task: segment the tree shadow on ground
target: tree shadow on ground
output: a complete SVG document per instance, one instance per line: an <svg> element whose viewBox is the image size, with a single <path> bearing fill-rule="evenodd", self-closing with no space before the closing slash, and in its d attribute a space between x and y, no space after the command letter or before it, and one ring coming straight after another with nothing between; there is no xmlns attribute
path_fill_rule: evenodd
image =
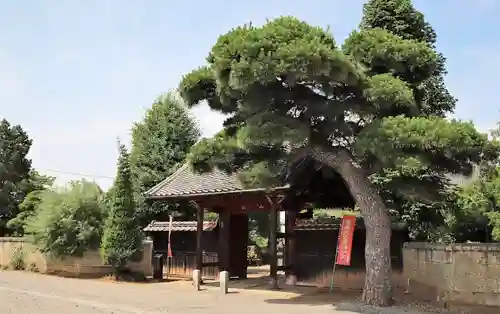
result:
<svg viewBox="0 0 500 314"><path fill-rule="evenodd" d="M473 314L477 313L486 314L496 314L500 313L499 307L492 307L476 305L470 305L448 304L444 307L433 300L415 300L415 296L406 293L406 289L399 287L394 292L394 296L395 306L388 308L374 310L361 305L359 301L362 291L360 290L343 290L335 287L331 293L329 288L322 288L306 286L297 286L293 287L285 285L284 276L279 276L278 285L280 289L276 290L271 289L268 269L264 267L260 267L252 271L248 271L248 279L244 280L230 280L229 285L229 293L239 292L254 291L268 295L266 302L274 304L297 304L315 306L331 306L332 310L343 311L347 313L405 313L409 314L414 313L442 313ZM213 289L217 289L221 286L218 281L213 279L205 279L201 290Z"/></svg>
<svg viewBox="0 0 500 314"><path fill-rule="evenodd" d="M444 308L439 304L430 300L416 301L412 295L406 294L404 290L396 290L394 298L395 303L393 307L383 308L375 308L362 305L359 301L362 293L362 290L344 290L337 288L333 289L303 286L299 286L291 287L284 284L284 279L280 276L279 285L280 289L276 290L270 289L270 277L259 277L242 280L231 280L229 283L229 293L243 293L246 291L254 291L268 295L265 302L273 304L296 304L314 306L331 306L332 310L343 311L346 313L380 313L394 314L401 313L411 314L430 313L440 313L473 314L477 313L486 314L496 314L500 313L498 308L483 306L460 305L456 304L448 305ZM218 281L212 280L205 280L202 289L207 290L218 289L220 285Z"/></svg>
<svg viewBox="0 0 500 314"><path fill-rule="evenodd" d="M432 302L418 302L408 299L404 300L396 294L393 306L383 308L364 305L359 301L363 291L333 289L330 293L329 289L318 289L317 291L306 294L299 295L289 298L279 298L266 300L266 302L274 304L286 304L321 305L326 305L331 306L332 310L339 311L343 313L388 314L413 314L436 313L473 314L477 313L486 314L499 314L498 310L495 312L487 312L479 311L474 308L472 311L469 309L465 311L461 307L457 307L445 309Z"/></svg>
<svg viewBox="0 0 500 314"><path fill-rule="evenodd" d="M308 288L294 296L278 298L267 299L265 302L275 304L299 304L315 306L330 305L334 305L339 304L345 302L357 302L361 294L361 291L353 290L346 290L334 289L331 291L327 288L312 288L308 287Z"/></svg>
<svg viewBox="0 0 500 314"><path fill-rule="evenodd" d="M279 304L304 304L313 306L316 305L329 305L340 302L347 301L355 301L360 295L361 291L357 290L348 290L346 291L338 289L331 291L327 288L322 288L307 286L291 286L285 285L284 279L281 275L278 281L278 289L272 289L270 283L271 281L269 277L265 276L264 277L250 278L243 280L230 280L229 285L229 292L238 291L253 291L265 294L271 297L265 302ZM220 287L220 283L215 280L204 280L203 287L211 289Z"/></svg>

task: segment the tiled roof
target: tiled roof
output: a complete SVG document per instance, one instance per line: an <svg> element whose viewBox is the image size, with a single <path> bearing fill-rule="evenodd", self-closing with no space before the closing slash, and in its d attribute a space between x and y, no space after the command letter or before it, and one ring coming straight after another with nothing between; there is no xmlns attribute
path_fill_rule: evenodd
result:
<svg viewBox="0 0 500 314"><path fill-rule="evenodd" d="M176 232L179 231L197 231L197 221L172 221L172 231ZM169 228L169 221L153 221L142 230L149 232L168 232ZM217 225L217 219L212 221L204 221L203 226L203 231L212 231Z"/></svg>
<svg viewBox="0 0 500 314"><path fill-rule="evenodd" d="M247 192L260 192L268 190L264 188L247 189L243 186L238 177L237 173L229 174L218 169L214 169L210 172L200 174L192 170L187 163L186 163L169 177L164 180L149 190L144 193L147 198L162 198L160 199L187 197L199 195L204 195ZM289 188L287 184L286 186L275 188L272 190L285 190Z"/></svg>
<svg viewBox="0 0 500 314"><path fill-rule="evenodd" d="M337 223L332 221L326 222L319 221L317 220L306 219L302 220L298 220L296 223L296 230L336 230L340 228L340 218ZM405 223L392 223L393 230L399 230L405 227ZM365 227L361 218L358 218L356 222L356 227L362 229L366 228Z"/></svg>
<svg viewBox="0 0 500 314"><path fill-rule="evenodd" d="M187 163L185 164L169 177L164 180L149 190L144 194L148 197L153 198L157 197L168 198L197 195L202 194L210 194L228 192L241 191L245 190L243 186L240 182L236 174L228 174L222 171L215 169L210 172L201 174L191 170Z"/></svg>
<svg viewBox="0 0 500 314"><path fill-rule="evenodd" d="M337 230L341 224L337 223L330 223L320 222L313 220L297 220L295 229L298 230Z"/></svg>
<svg viewBox="0 0 500 314"><path fill-rule="evenodd" d="M324 222L315 220L305 219L303 220L298 220L296 224L296 230L337 230L340 226L340 222ZM172 221L172 231L176 232L183 231L188 231L192 232L196 231L197 227L197 221ZM143 229L144 231L151 232L168 232L169 226L169 221L152 221L148 226ZM218 223L216 219L211 221L204 221L203 226L203 231L211 231L215 229ZM404 227L404 224L392 223L393 229L400 229ZM358 219L356 224L358 228L364 228L364 226L361 219Z"/></svg>

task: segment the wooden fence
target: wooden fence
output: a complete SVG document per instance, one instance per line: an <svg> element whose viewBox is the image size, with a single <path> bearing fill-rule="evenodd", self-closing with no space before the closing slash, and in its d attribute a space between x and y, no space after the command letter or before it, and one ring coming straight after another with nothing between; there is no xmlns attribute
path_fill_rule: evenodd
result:
<svg viewBox="0 0 500 314"><path fill-rule="evenodd" d="M167 250L155 250L154 255L162 253L164 257L163 262L163 273L167 276L186 278L191 278L193 272L196 268L196 252L186 252L176 251L172 252L172 256L169 260L167 257ZM217 278L219 274L218 259L218 254L215 252L204 252L202 262L209 265L203 266L202 275L203 278Z"/></svg>

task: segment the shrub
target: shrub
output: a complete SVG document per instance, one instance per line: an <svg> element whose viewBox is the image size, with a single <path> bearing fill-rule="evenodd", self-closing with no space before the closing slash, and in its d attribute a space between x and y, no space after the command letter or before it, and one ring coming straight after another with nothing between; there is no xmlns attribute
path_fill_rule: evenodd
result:
<svg viewBox="0 0 500 314"><path fill-rule="evenodd" d="M81 256L87 249L98 249L101 237L104 213L102 207L102 199L103 193L97 184L83 180L71 182L68 187L60 191L52 190L41 192L39 209L36 215L28 221L26 228L27 233L32 237L33 242L41 252L46 253L53 256L62 258L66 256Z"/></svg>
<svg viewBox="0 0 500 314"><path fill-rule="evenodd" d="M18 247L13 251L10 263L10 268L13 270L24 270L25 268L25 253L22 249L22 247Z"/></svg>

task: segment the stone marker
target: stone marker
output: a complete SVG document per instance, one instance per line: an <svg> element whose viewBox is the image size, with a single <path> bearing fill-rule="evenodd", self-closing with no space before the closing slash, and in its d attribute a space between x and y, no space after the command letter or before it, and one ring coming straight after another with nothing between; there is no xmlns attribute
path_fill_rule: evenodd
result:
<svg viewBox="0 0 500 314"><path fill-rule="evenodd" d="M286 277L286 281L285 284L289 286L296 286L297 284L297 276L293 274L291 274Z"/></svg>
<svg viewBox="0 0 500 314"><path fill-rule="evenodd" d="M268 286L269 284L269 289L274 290L279 290L279 287L277 278L275 278L271 277Z"/></svg>
<svg viewBox="0 0 500 314"><path fill-rule="evenodd" d="M192 278L194 287L199 291L200 290L201 280L201 274L200 270L196 269L193 271L193 275Z"/></svg>
<svg viewBox="0 0 500 314"><path fill-rule="evenodd" d="M221 292L222 294L226 294L228 293L229 275L228 271L221 271L219 275L220 286Z"/></svg>

